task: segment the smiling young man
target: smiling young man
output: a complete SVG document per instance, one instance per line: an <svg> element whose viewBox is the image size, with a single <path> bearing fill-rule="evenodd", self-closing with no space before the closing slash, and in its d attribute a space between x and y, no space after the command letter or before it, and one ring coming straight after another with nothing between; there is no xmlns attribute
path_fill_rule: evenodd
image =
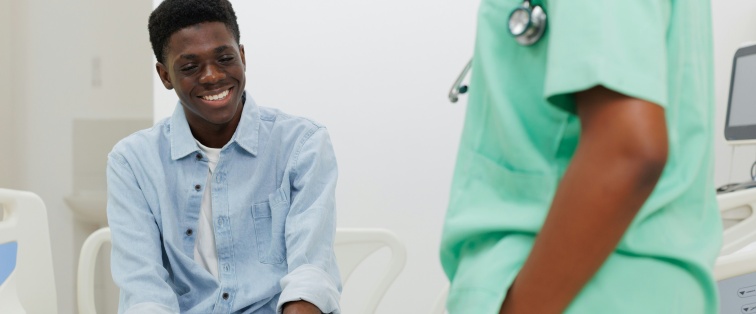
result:
<svg viewBox="0 0 756 314"><path fill-rule="evenodd" d="M114 280L121 290L119 313L338 313L341 284L333 250L335 227L334 194L337 176L336 161L327 130L319 124L272 109L257 106L245 92L245 56L234 11L227 0L165 0L150 15L148 27L153 50L158 61L156 69L165 87L176 91L179 101L173 116L120 141L108 156L108 217L112 235L112 271Z"/></svg>

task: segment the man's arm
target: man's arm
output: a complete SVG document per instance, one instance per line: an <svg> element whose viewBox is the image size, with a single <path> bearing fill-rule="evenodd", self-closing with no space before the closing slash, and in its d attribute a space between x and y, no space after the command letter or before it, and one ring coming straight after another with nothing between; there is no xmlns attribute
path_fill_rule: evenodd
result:
<svg viewBox="0 0 756 314"><path fill-rule="evenodd" d="M316 313L340 313L339 302L341 285L333 247L336 223L335 202L335 190L337 178L337 166L330 139L325 128L318 128L304 138L301 147L295 149L291 178L291 199L285 225L285 234L288 268L289 273L281 279L282 292L279 301L279 310L285 314Z"/></svg>
<svg viewBox="0 0 756 314"><path fill-rule="evenodd" d="M509 291L501 309L500 314L539 313L562 313L613 251L637 213L652 191L660 176L666 163L668 146L665 116L663 108L653 103L626 96L599 86L576 94L577 113L581 123L581 134L578 148L557 190L548 215L527 260ZM542 291L550 291L549 301L544 303L540 296Z"/></svg>
<svg viewBox="0 0 756 314"><path fill-rule="evenodd" d="M120 155L111 153L108 160L107 173L108 195L107 214L112 236L112 264L111 269L113 278L121 292L121 302L119 306L119 313L147 313L166 314L179 312L177 296L167 283L168 274L162 263L161 237L154 217L151 212L142 192L130 167Z"/></svg>

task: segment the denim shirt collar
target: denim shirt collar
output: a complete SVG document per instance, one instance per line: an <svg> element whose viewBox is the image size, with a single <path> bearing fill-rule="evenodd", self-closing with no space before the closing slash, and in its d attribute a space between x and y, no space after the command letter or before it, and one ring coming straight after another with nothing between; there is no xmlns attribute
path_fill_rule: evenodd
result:
<svg viewBox="0 0 756 314"><path fill-rule="evenodd" d="M246 91L242 99L244 104L240 121L231 139L223 148L234 142L240 147L251 154L257 156L260 120L260 114L259 109L254 100L247 96ZM200 150L190 130L183 108L179 100L171 118L170 138L171 144L171 158L175 161Z"/></svg>

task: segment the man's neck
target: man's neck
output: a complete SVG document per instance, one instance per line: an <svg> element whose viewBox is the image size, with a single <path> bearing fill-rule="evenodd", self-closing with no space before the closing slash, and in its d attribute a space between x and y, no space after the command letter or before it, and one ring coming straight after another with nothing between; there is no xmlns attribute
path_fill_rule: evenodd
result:
<svg viewBox="0 0 756 314"><path fill-rule="evenodd" d="M219 125L209 123L206 121L188 121L191 132L194 138L205 146L212 148L221 148L230 141L239 125L241 119L243 108L243 104L238 107L237 111L232 120L225 124Z"/></svg>

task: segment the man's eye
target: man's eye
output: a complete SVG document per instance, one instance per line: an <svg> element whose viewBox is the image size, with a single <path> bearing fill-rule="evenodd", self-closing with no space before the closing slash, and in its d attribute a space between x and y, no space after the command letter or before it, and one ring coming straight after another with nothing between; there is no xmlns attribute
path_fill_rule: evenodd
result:
<svg viewBox="0 0 756 314"><path fill-rule="evenodd" d="M181 68L180 70L183 72L189 72L197 68L196 66L192 65L188 66L186 66Z"/></svg>
<svg viewBox="0 0 756 314"><path fill-rule="evenodd" d="M227 63L231 62L234 58L232 57L222 57L219 61L222 63Z"/></svg>

